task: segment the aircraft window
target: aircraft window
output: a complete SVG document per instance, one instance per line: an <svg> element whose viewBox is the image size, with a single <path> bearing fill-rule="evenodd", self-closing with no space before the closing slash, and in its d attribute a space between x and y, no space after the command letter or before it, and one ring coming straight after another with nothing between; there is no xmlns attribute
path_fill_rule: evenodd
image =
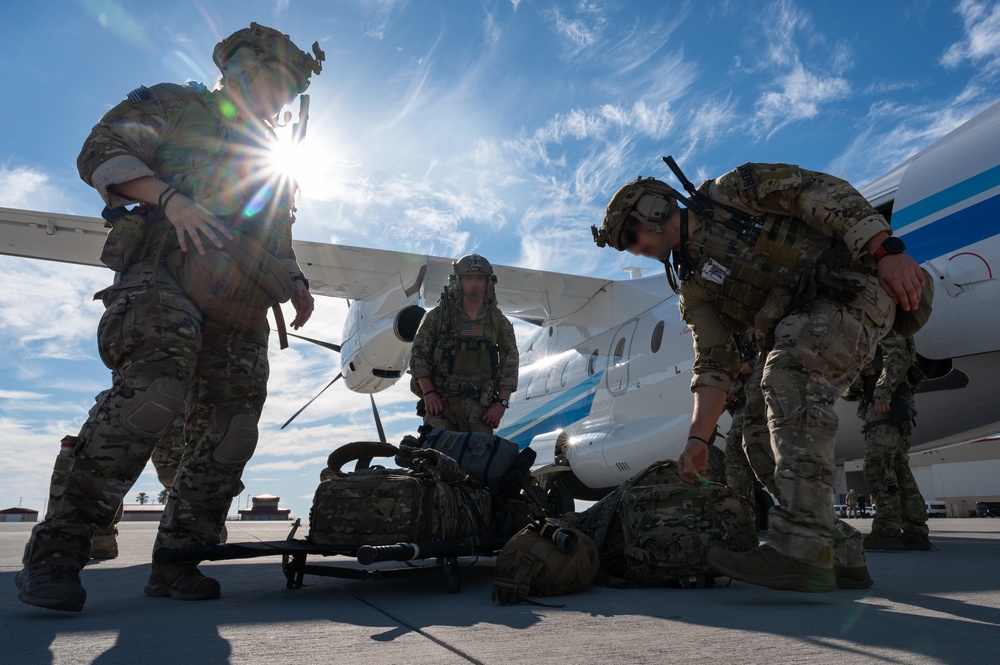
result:
<svg viewBox="0 0 1000 665"><path fill-rule="evenodd" d="M552 326L551 325L548 329L548 336L551 337L553 336L554 330Z"/></svg>
<svg viewBox="0 0 1000 665"><path fill-rule="evenodd" d="M657 353L661 346L665 324L661 319L654 327L651 339L651 349L652 353Z"/></svg>
<svg viewBox="0 0 1000 665"><path fill-rule="evenodd" d="M546 394L550 392L554 387L554 384L556 372L556 368L553 367L548 371L545 382L544 390Z"/></svg>
<svg viewBox="0 0 1000 665"><path fill-rule="evenodd" d="M624 356L625 343L626 341L624 337L617 342L614 353L614 364L619 364L622 360Z"/></svg>
<svg viewBox="0 0 1000 665"><path fill-rule="evenodd" d="M596 372L596 366L599 354L598 350L594 350L590 357L588 365L588 375L593 376Z"/></svg>
<svg viewBox="0 0 1000 665"><path fill-rule="evenodd" d="M532 377L529 381L526 389L525 400L532 398L535 394L534 389L536 381L536 377Z"/></svg>
<svg viewBox="0 0 1000 665"><path fill-rule="evenodd" d="M566 387L567 385L570 371L570 367L571 363L567 361L563 368L561 376L561 386Z"/></svg>

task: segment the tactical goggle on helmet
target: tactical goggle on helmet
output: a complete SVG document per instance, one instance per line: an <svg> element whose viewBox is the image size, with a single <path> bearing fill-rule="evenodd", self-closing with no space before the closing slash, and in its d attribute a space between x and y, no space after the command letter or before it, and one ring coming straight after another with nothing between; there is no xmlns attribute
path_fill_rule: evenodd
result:
<svg viewBox="0 0 1000 665"><path fill-rule="evenodd" d="M477 254L471 254L462 257L453 264L453 271L459 277L466 275L481 275L489 277L493 276L493 269L490 263L483 257Z"/></svg>
<svg viewBox="0 0 1000 665"><path fill-rule="evenodd" d="M303 93L308 87L311 74L320 75L325 55L316 41L312 48L315 57L308 55L296 46L287 35L271 28L252 22L249 28L239 30L217 44L213 52L213 60L220 70L224 72L232 55L240 48L245 46L253 49L257 54L257 63L265 63L269 61L276 61L285 67L295 78L297 93Z"/></svg>
<svg viewBox="0 0 1000 665"><path fill-rule="evenodd" d="M609 202L604 220L600 228L591 226L595 243L600 247L610 246L619 251L625 251L631 243L626 242L625 233L629 220L634 219L645 224L650 230L659 233L677 206L676 200L670 193L670 188L664 183L652 177L644 178L640 177L619 189Z"/></svg>

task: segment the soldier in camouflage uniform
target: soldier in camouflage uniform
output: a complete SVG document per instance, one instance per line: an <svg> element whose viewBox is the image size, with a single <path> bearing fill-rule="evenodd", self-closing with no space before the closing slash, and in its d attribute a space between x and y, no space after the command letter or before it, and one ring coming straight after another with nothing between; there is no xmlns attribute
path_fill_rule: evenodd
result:
<svg viewBox="0 0 1000 665"><path fill-rule="evenodd" d="M306 324L315 304L292 250L291 235L296 188L291 180L277 177L267 158L275 137L272 121L321 68L322 52L314 45L315 59L301 51L284 34L254 23L218 43L212 56L223 75L213 92L199 84L140 86L93 127L77 161L81 175L106 201L105 218L113 224L101 260L116 272L114 285L98 293L107 308L98 328L99 355L112 372L112 387L101 393L79 435L65 490L49 518L36 526L25 549L24 568L15 576L21 602L56 610L81 611L87 596L78 574L89 557L94 528L107 527L158 443L185 409L185 451L167 500L154 547L187 547L217 544L232 499L242 490L241 474L257 443L257 425L266 394L268 326L266 312L286 292L295 309L294 329ZM194 564L152 565L146 595L191 600L220 596L219 582L203 575ZM189 269L238 256L228 249L236 245L262 261L257 272L222 263L225 280L199 279ZM203 299L205 283L219 290ZM142 205L130 212L122 207L137 201Z"/></svg>
<svg viewBox="0 0 1000 665"><path fill-rule="evenodd" d="M455 280L446 287L440 303L424 315L414 339L410 367L412 390L421 398L417 406L418 415L422 415L426 425L446 430L492 434L509 406L508 399L517 387L519 358L513 326L496 305L495 280L492 267L485 258L473 253L461 258L453 264Z"/></svg>
<svg viewBox="0 0 1000 665"><path fill-rule="evenodd" d="M754 488L756 477L744 446L744 414L747 398L747 381L756 363L756 342L751 333L741 332L734 335L741 362L739 373L733 380L726 402L726 409L731 415L731 426L726 435L725 460L726 475L725 482L735 493L748 501L751 505L755 505Z"/></svg>
<svg viewBox="0 0 1000 665"><path fill-rule="evenodd" d="M852 392L859 395L859 416L865 423L863 430L866 442L864 474L878 508L873 520L871 533L864 537L865 550L930 550L932 546L928 538L927 513L924 500L909 467L909 450L915 414L913 391L922 377L916 366L916 350L912 339L891 331L880 343L874 360L864 369L852 388Z"/></svg>
<svg viewBox="0 0 1000 665"><path fill-rule="evenodd" d="M832 501L837 420L832 406L874 354L878 342L893 324L896 301L907 311L920 307L925 277L883 218L847 181L788 164L747 164L696 188L690 186L688 200L660 180L641 178L622 187L611 200L601 229L593 228L596 244L658 259L676 268L680 287L668 271L668 278L680 294L680 312L692 330L695 354L693 373L694 408L688 443L679 461L684 479L693 482L706 465L707 440L716 426L740 363L731 332L754 328L760 348L769 350L762 368L761 385L776 463L775 478L780 503L769 512L770 543L746 554L712 550L708 560L721 573L749 583L804 591L829 591L839 585L857 588L872 584L865 566L834 571L836 530Z"/></svg>

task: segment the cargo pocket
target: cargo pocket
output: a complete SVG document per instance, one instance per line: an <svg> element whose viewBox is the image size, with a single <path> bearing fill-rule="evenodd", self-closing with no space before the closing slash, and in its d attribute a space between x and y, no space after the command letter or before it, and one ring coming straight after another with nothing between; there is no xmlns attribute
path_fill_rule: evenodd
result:
<svg viewBox="0 0 1000 665"><path fill-rule="evenodd" d="M135 346L135 318L131 302L131 296L126 293L122 295L108 306L99 323L97 336L99 354L106 367L114 371L119 368L123 360Z"/></svg>

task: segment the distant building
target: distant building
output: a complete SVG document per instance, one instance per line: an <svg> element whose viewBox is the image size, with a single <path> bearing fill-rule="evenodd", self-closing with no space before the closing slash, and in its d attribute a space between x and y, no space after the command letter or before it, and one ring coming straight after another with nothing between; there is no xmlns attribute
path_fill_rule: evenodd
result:
<svg viewBox="0 0 1000 665"><path fill-rule="evenodd" d="M239 510L240 520L290 520L290 509L283 509L279 508L280 497L269 495L260 495L252 498L253 507L248 510Z"/></svg>
<svg viewBox="0 0 1000 665"><path fill-rule="evenodd" d="M123 514L122 521L153 521L158 522L161 518L165 504L152 503L150 504L125 504L123 508Z"/></svg>
<svg viewBox="0 0 1000 665"><path fill-rule="evenodd" d="M0 522L37 522L39 511L17 507L0 510Z"/></svg>

